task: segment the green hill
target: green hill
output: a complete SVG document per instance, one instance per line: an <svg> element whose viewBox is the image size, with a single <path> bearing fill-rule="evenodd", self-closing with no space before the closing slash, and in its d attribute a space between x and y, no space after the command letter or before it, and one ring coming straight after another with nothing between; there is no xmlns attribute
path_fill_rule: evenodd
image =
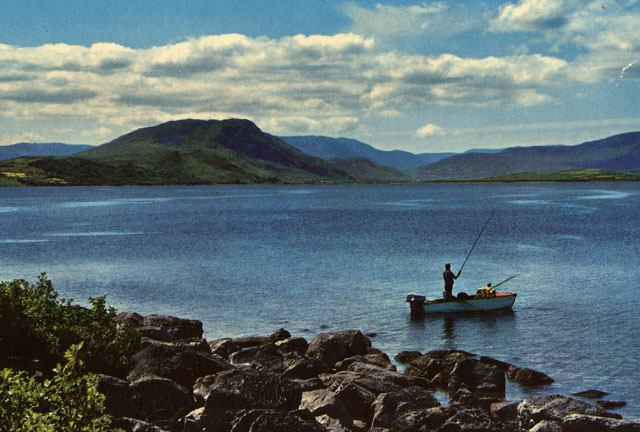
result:
<svg viewBox="0 0 640 432"><path fill-rule="evenodd" d="M110 142L65 158L22 158L0 163L0 171L6 179L26 184L105 184L109 185L124 184L197 184L242 183L306 183L343 182L352 180L345 172L328 162L305 154L276 137L262 132L253 122L238 119L222 120L190 120L166 122L156 126L136 130Z"/></svg>

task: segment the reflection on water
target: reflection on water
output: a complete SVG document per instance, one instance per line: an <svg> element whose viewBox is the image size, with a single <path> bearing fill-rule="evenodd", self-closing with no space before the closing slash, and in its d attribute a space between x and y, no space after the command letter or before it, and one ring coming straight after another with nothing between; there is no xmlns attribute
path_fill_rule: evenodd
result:
<svg viewBox="0 0 640 432"><path fill-rule="evenodd" d="M474 335L478 341L486 340L487 344L493 344L493 340L508 329L515 325L516 315L514 311L510 310L477 313L473 312L464 313L434 314L421 316L411 315L410 324L413 330L422 330L426 332L430 332L433 336L441 336L440 340L444 348L451 349L462 349L456 345L456 338L458 335L462 341L468 341L469 337ZM436 329L440 329L441 333L436 335Z"/></svg>

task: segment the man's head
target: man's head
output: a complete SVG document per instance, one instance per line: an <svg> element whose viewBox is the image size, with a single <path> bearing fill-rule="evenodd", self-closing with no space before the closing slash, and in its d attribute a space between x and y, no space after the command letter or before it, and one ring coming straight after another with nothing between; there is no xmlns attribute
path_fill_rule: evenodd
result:
<svg viewBox="0 0 640 432"><path fill-rule="evenodd" d="M445 270L450 270L451 266L452 265L448 263L446 264L445 265Z"/></svg>

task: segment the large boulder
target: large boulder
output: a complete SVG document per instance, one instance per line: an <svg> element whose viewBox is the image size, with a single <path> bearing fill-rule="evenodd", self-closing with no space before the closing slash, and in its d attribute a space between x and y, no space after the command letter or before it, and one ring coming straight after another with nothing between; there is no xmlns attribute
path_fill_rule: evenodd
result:
<svg viewBox="0 0 640 432"><path fill-rule="evenodd" d="M369 353L369 354L353 356L340 361L335 364L335 368L337 371L349 369L350 365L354 363L364 363L369 364L395 372L397 369L391 362L388 356L384 353Z"/></svg>
<svg viewBox="0 0 640 432"><path fill-rule="evenodd" d="M327 388L333 390L339 386L354 383L366 389L376 395L400 390L403 388L412 386L427 387L429 383L423 379L406 375L369 365L359 363L355 363L350 366L350 370L342 371L332 374L323 374L319 377Z"/></svg>
<svg viewBox="0 0 640 432"><path fill-rule="evenodd" d="M405 374L420 377L430 381L432 386L442 388L447 388L449 381L449 377L458 362L473 358L474 354L458 350L437 350L430 351L421 356L416 358L406 367Z"/></svg>
<svg viewBox="0 0 640 432"><path fill-rule="evenodd" d="M408 387L396 391L379 394L373 404L373 409L372 430L416 430L421 425L427 424L431 426L436 426L440 424L445 420L444 416L438 411L428 411L428 409L439 406L439 403L431 392L419 387Z"/></svg>
<svg viewBox="0 0 640 432"><path fill-rule="evenodd" d="M306 353L309 358L317 359L325 362L329 368L333 367L336 363L349 357L367 354L368 350L371 346L371 341L363 334L358 330L347 330L327 333L320 333L310 343Z"/></svg>
<svg viewBox="0 0 640 432"><path fill-rule="evenodd" d="M174 340L187 339L193 339L191 338L201 339L203 334L202 322L197 320L184 319L167 315L154 315L145 316L143 322L143 326L158 327L166 331L169 336Z"/></svg>
<svg viewBox="0 0 640 432"><path fill-rule="evenodd" d="M133 403L133 393L130 389L128 382L112 376L97 374L95 383L97 390L105 396L105 400L104 405L106 413L114 417L131 417L135 416L135 407Z"/></svg>
<svg viewBox="0 0 640 432"><path fill-rule="evenodd" d="M267 409L254 409L250 410L242 410L231 420L230 432L290 432L294 431L299 432L326 432L325 428L319 424L309 412L304 410L290 411Z"/></svg>
<svg viewBox="0 0 640 432"><path fill-rule="evenodd" d="M294 382L279 375L268 371L257 371L250 369L236 369L218 373L208 380L208 388L201 392L207 394L202 398L206 399L206 411L235 410L240 408L249 409L276 409L293 410L299 407L301 399L301 390Z"/></svg>
<svg viewBox="0 0 640 432"><path fill-rule="evenodd" d="M371 419L373 412L372 406L376 398L375 394L360 385L353 383L349 383L345 384L340 384L333 387L333 392L338 395L353 418L368 423Z"/></svg>
<svg viewBox="0 0 640 432"><path fill-rule="evenodd" d="M320 374L327 371L326 363L317 359L312 359L305 356L298 359L292 362L283 373L285 377L293 379L309 379L317 377Z"/></svg>
<svg viewBox="0 0 640 432"><path fill-rule="evenodd" d="M127 377L130 382L144 376L151 374L170 379L186 387L191 388L198 377L214 374L221 371L232 369L232 365L222 358L213 354L209 354L192 348L173 344L155 343L149 345L131 357L132 368Z"/></svg>
<svg viewBox="0 0 640 432"><path fill-rule="evenodd" d="M132 401L135 407L136 417L153 422L159 421L168 422L176 420L192 410L194 405L190 390L168 379L156 376L145 376L131 383L130 390L132 394Z"/></svg>
<svg viewBox="0 0 640 432"><path fill-rule="evenodd" d="M524 429L531 429L538 423L544 420L552 422L561 423L569 415L576 414L612 418L621 418L618 414L610 413L600 407L583 402L572 398L557 394L552 395L534 396L523 400L518 406L518 416L520 427Z"/></svg>
<svg viewBox="0 0 640 432"><path fill-rule="evenodd" d="M640 423L626 420L580 414L571 414L563 418L562 425L562 432L640 432Z"/></svg>
<svg viewBox="0 0 640 432"><path fill-rule="evenodd" d="M506 374L509 379L525 387L537 387L550 384L554 382L554 380L543 372L528 368L521 368L513 365L508 368Z"/></svg>
<svg viewBox="0 0 640 432"><path fill-rule="evenodd" d="M117 324L122 325L128 325L134 328L142 327L144 323L144 317L138 313L132 312L120 312L115 316L114 320Z"/></svg>
<svg viewBox="0 0 640 432"><path fill-rule="evenodd" d="M353 423L353 419L340 396L336 393L326 389L319 389L317 390L309 391L302 394L300 409L308 410L315 417L325 415L334 419L338 420L341 425L345 427L351 427Z"/></svg>
<svg viewBox="0 0 640 432"><path fill-rule="evenodd" d="M403 364L407 364L422 356L422 353L418 351L400 351L394 358L398 363Z"/></svg>
<svg viewBox="0 0 640 432"><path fill-rule="evenodd" d="M501 397L505 394L505 373L496 366L487 365L474 358L468 358L458 361L455 365L449 376L448 383L449 390L453 392L461 388L465 388L469 390L480 394Z"/></svg>

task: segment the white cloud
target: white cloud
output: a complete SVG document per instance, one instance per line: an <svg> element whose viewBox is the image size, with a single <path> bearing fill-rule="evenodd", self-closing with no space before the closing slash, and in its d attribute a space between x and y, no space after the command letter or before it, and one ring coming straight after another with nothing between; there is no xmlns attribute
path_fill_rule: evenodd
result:
<svg viewBox="0 0 640 432"><path fill-rule="evenodd" d="M440 126L433 124L429 123L419 128L416 132L416 136L419 138L424 138L432 136L441 136L446 134L446 130Z"/></svg>
<svg viewBox="0 0 640 432"><path fill-rule="evenodd" d="M563 0L522 0L517 4L507 4L500 7L500 11L498 17L491 22L491 29L495 31L537 31L557 28L561 27L567 23L567 19Z"/></svg>

